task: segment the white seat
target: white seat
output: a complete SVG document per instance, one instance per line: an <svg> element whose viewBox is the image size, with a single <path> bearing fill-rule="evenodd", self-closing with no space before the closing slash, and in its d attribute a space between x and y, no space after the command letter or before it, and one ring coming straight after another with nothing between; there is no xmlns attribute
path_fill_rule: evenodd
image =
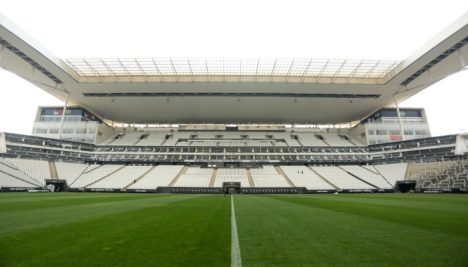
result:
<svg viewBox="0 0 468 267"><path fill-rule="evenodd" d="M296 187L304 187L310 190L331 190L336 189L330 185L321 178L314 173L308 168L305 166L281 166L281 168L288 177Z"/></svg>
<svg viewBox="0 0 468 267"><path fill-rule="evenodd" d="M178 174L182 170L183 166L179 165L171 166L173 165L160 165L154 168L136 183L128 187L128 189L156 189L157 187L168 186L171 182Z"/></svg>
<svg viewBox="0 0 468 267"><path fill-rule="evenodd" d="M326 179L336 186L341 189L350 190L364 190L375 189L375 188L357 179L341 169L337 167L332 166L328 167L311 167Z"/></svg>

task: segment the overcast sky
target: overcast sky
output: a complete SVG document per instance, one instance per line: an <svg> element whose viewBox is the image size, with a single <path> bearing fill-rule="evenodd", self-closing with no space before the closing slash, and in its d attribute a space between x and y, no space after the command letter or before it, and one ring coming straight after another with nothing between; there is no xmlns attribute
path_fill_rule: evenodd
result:
<svg viewBox="0 0 468 267"><path fill-rule="evenodd" d="M468 10L468 0L430 1L426 0L358 1L297 1L293 0L277 1L236 0L232 1L175 0L161 1L56 1L44 0L38 1L0 0L0 12L15 23L52 53L61 58L80 57L290 57L368 59L386 59L403 60ZM404 107L425 107L433 135L451 134L468 131L468 70L443 80L403 103ZM25 81L12 74L0 69L0 131L30 134L37 106L62 104L58 100Z"/></svg>

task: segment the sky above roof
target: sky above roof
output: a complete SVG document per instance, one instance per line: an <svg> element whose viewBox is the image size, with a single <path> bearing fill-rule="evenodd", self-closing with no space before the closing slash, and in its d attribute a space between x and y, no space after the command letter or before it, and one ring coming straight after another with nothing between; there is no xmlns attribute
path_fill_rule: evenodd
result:
<svg viewBox="0 0 468 267"><path fill-rule="evenodd" d="M270 0L204 1L175 0L167 1L93 1L83 0L78 2L60 1L12 1L0 0L1 12L52 53L61 58L92 57L268 57L333 58L403 60L468 10L468 0L434 1L407 1L395 0L384 3L379 1L297 1L293 0L281 1ZM462 115L468 113L464 99L468 99L468 73L465 71L435 85L405 102L403 106L418 106L426 108L433 134L446 134L468 130L468 124ZM17 77L0 69L0 130L30 134L37 105L58 105L59 101ZM12 110L22 110L21 114L17 113L13 116Z"/></svg>

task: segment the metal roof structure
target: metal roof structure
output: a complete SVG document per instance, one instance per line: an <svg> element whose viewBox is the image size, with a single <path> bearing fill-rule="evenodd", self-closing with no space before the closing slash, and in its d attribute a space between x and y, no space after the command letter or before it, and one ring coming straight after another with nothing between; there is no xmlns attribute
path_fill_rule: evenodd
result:
<svg viewBox="0 0 468 267"><path fill-rule="evenodd" d="M378 60L327 59L291 58L70 58L63 61L81 77L93 77L97 78L119 76L140 76L147 77L152 76L163 77L196 77L202 79L209 80L208 76L236 76L299 77L307 81L307 78L347 78L351 80L355 78L373 79L382 83L386 82L385 77L402 61ZM191 79L179 79L189 81Z"/></svg>
<svg viewBox="0 0 468 267"><path fill-rule="evenodd" d="M127 123L234 123L335 124L361 120L380 109L394 104L395 98L402 101L450 75L467 69L468 58L468 13L466 13L406 59L399 61L342 59L278 58L83 58L60 59L45 49L5 17L0 15L0 67L16 74L62 100L69 98L70 104L84 107L103 119Z"/></svg>

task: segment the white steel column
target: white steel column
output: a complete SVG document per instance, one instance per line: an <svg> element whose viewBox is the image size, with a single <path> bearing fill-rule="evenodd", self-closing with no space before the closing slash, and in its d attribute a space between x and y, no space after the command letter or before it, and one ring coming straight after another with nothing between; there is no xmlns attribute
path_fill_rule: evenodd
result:
<svg viewBox="0 0 468 267"><path fill-rule="evenodd" d="M465 61L462 54L461 50L459 48L458 52L460 61L461 69L463 70L466 66Z"/></svg>
<svg viewBox="0 0 468 267"><path fill-rule="evenodd" d="M68 103L70 94L68 92L64 105L62 115L60 123L59 131L58 135L58 139L61 139L62 137L62 133L64 121Z"/></svg>
<svg viewBox="0 0 468 267"><path fill-rule="evenodd" d="M1 63L5 48L3 45L0 45L0 65L1 67Z"/></svg>
<svg viewBox="0 0 468 267"><path fill-rule="evenodd" d="M403 125L400 112L397 96L397 94L395 94L394 97L397 113L399 124L401 139L404 140L405 140L404 129L403 130Z"/></svg>

